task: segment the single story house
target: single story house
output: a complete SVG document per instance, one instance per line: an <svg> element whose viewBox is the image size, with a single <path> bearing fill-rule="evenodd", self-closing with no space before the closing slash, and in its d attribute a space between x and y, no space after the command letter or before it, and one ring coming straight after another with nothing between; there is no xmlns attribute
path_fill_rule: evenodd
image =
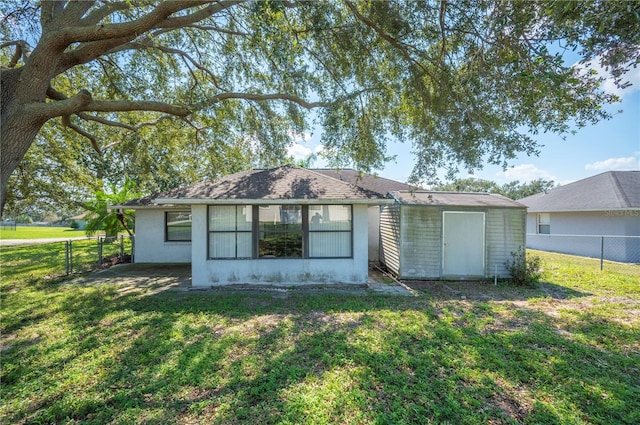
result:
<svg viewBox="0 0 640 425"><path fill-rule="evenodd" d="M640 171L610 171L593 176L534 195L518 200L528 207L527 224L527 247L535 249L593 257L632 263L640 263Z"/></svg>
<svg viewBox="0 0 640 425"><path fill-rule="evenodd" d="M526 209L523 205L498 195L475 193L427 192L406 184L349 170L309 170L289 165L266 170L259 169L232 174L219 179L127 202L115 207L136 209L135 261L139 263L192 263L192 285L204 287L237 283L363 283L367 281L369 261L380 262L399 277L406 279L468 278L507 277L504 263L514 251L523 246Z"/></svg>
<svg viewBox="0 0 640 425"><path fill-rule="evenodd" d="M525 228L526 206L500 195L485 193L434 192L421 190L411 191L403 190L391 193L395 203L382 206L380 220L380 261L390 270L402 279L468 279L510 276L503 263L511 258L511 253L525 246Z"/></svg>
<svg viewBox="0 0 640 425"><path fill-rule="evenodd" d="M368 277L368 210L370 206L394 202L376 193L314 171L287 165L279 168L253 170L233 174L211 181L124 203L118 207L136 209L135 261L146 263L192 263L192 286L207 286L240 283L365 283Z"/></svg>

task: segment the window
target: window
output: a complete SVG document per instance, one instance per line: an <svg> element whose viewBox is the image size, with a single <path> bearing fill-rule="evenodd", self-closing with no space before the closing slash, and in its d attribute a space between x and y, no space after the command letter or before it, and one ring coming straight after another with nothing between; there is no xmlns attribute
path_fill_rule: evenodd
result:
<svg viewBox="0 0 640 425"><path fill-rule="evenodd" d="M353 234L352 205L274 205L245 206L237 205L209 206L208 212L209 230L209 259L256 258L351 258L353 254L352 234Z"/></svg>
<svg viewBox="0 0 640 425"><path fill-rule="evenodd" d="M351 257L352 246L351 242L352 214L352 210L350 205L323 205L321 206L309 206L309 258L324 258Z"/></svg>
<svg viewBox="0 0 640 425"><path fill-rule="evenodd" d="M251 206L210 206L208 215L209 225L209 258L252 258L252 211Z"/></svg>
<svg viewBox="0 0 640 425"><path fill-rule="evenodd" d="M190 211L174 211L174 212L165 212L165 241L191 241L192 216Z"/></svg>
<svg viewBox="0 0 640 425"><path fill-rule="evenodd" d="M259 220L258 257L282 257L299 258L303 257L302 205L269 205L259 207Z"/></svg>
<svg viewBox="0 0 640 425"><path fill-rule="evenodd" d="M548 213L541 213L539 214L538 215L538 233L541 234L550 234L550 214Z"/></svg>

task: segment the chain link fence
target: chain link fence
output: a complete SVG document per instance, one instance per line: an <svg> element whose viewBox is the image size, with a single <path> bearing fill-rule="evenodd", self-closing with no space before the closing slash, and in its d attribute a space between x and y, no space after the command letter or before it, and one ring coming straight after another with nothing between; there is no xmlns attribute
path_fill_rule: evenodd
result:
<svg viewBox="0 0 640 425"><path fill-rule="evenodd" d="M3 267L14 267L19 268L23 271L27 271L31 268L41 270L46 270L46 274L51 277L67 275L89 271L120 263L133 262L134 238L129 236L107 237L102 236L94 239L84 239L38 244L29 244L27 239L24 245L1 246Z"/></svg>
<svg viewBox="0 0 640 425"><path fill-rule="evenodd" d="M623 266L634 267L640 267L640 236L589 235L559 235L527 234L527 248L561 253L593 258L600 260L600 270L604 269L613 262L620 263L617 267Z"/></svg>

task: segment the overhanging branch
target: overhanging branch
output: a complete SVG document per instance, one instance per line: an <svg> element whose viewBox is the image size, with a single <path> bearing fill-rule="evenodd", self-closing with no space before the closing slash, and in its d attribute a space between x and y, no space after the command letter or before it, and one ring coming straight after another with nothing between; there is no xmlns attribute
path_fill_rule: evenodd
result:
<svg viewBox="0 0 640 425"><path fill-rule="evenodd" d="M265 94L257 94L243 93L230 92L217 95L209 99L212 101L220 101L234 99L256 101L279 100L283 100L295 103L304 108L309 109L328 106L332 103L326 102L309 102L297 96L283 93Z"/></svg>

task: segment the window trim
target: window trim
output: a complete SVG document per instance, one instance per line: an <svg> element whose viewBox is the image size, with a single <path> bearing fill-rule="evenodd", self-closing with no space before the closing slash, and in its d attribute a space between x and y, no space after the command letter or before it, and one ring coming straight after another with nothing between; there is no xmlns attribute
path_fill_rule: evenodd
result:
<svg viewBox="0 0 640 425"><path fill-rule="evenodd" d="M169 234L168 215L171 214L177 214L175 213L182 214L187 213L192 217L192 210L169 210L164 212L164 242L173 243L192 243L192 224L189 226L190 230L189 235L189 239L169 239Z"/></svg>
<svg viewBox="0 0 640 425"><path fill-rule="evenodd" d="M347 230L312 230L309 228L308 211L307 207L307 218L306 223L307 227L306 238L307 253L309 253L309 249L310 233L350 233L350 247L349 245L350 252L350 256L330 256L314 257L308 256L308 258L315 259L336 259L353 258L354 244L353 233L353 224L354 220L353 209L353 204L332 204L326 206L339 205L345 205L349 207L350 221L350 228Z"/></svg>
<svg viewBox="0 0 640 425"><path fill-rule="evenodd" d="M538 213L536 219L536 230L537 234L551 234L551 214L549 213ZM541 226L546 226L548 231L549 232L542 232L541 230ZM544 224L541 219L543 215L546 219Z"/></svg>
<svg viewBox="0 0 640 425"><path fill-rule="evenodd" d="M234 205L207 205L207 260L235 260L250 259L254 257L238 257L238 245L237 241L239 233L247 233L252 234L252 256L254 251L253 244L253 236L254 222L253 207L251 212L252 221L251 230L238 230L238 208L244 206L236 204ZM234 217L235 219L235 230L210 230L210 212L212 207L218 207L220 206L227 206L234 207L235 211ZM234 249L235 253L235 257L211 257L211 236L216 233L221 234L234 234L236 243ZM252 207L247 204L246 208Z"/></svg>

